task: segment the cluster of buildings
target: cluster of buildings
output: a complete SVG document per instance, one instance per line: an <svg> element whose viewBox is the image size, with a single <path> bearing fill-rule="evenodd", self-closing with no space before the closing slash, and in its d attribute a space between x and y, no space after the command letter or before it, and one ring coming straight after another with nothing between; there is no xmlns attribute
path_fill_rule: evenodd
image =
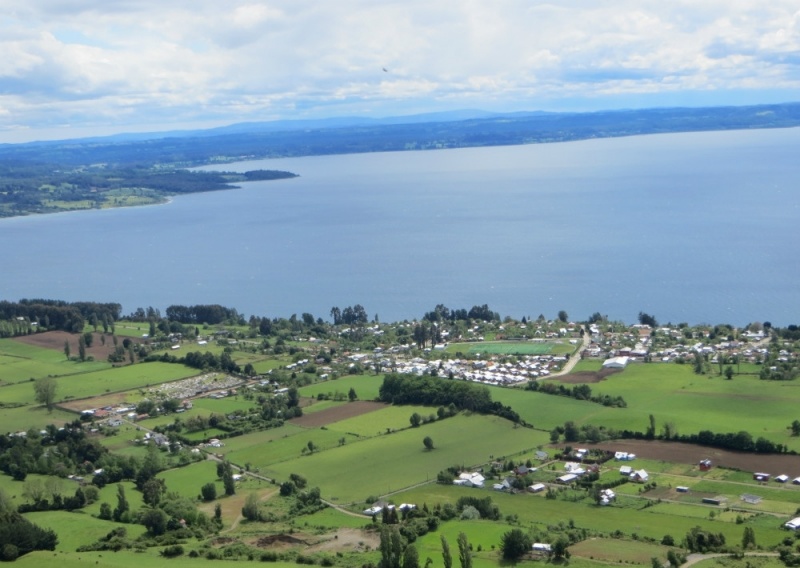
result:
<svg viewBox="0 0 800 568"><path fill-rule="evenodd" d="M501 362L498 357L476 360L454 359L438 359L430 360L419 358L396 362L393 368L399 373L421 375L425 373L435 372L440 376L451 376L456 379L464 380L497 386L512 385L522 383L548 376L552 373L559 371L567 360L565 356L538 355L517 357L515 362Z"/></svg>

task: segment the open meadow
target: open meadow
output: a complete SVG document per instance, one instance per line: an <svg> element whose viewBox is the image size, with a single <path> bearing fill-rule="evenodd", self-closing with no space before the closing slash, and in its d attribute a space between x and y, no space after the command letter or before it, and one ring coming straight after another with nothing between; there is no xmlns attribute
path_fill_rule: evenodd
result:
<svg viewBox="0 0 800 568"><path fill-rule="evenodd" d="M363 502L369 495L383 495L434 479L440 470L459 464L468 467L534 448L546 441L546 433L516 427L506 420L495 417L475 415L467 416L461 415L416 428L412 428L359 441L351 441L328 450L283 461L261 470L266 475L286 480L291 472L300 472L308 478L310 484L318 486L329 499L341 503ZM426 450L422 439L427 436L433 439L434 450Z"/></svg>
<svg viewBox="0 0 800 568"><path fill-rule="evenodd" d="M800 385L790 381L764 381L753 375L737 375L730 381L716 374L696 375L690 365L652 363L630 365L623 371L589 385L593 395L621 396L627 402L627 408L606 407L590 402L514 389L492 388L493 398L510 405L528 422L539 428L552 429L570 419L577 424L601 425L612 428L645 431L651 414L655 417L658 431L669 421L679 434L697 433L702 430L717 432L736 432L746 429L754 438L761 436L800 452L800 438L792 436L789 426L796 417L796 409L800 401ZM600 370L600 362L583 363L576 370ZM547 381L560 381L556 378Z"/></svg>
<svg viewBox="0 0 800 568"><path fill-rule="evenodd" d="M729 544L741 543L745 528L753 530L759 547L774 548L788 536L782 525L800 510L800 485L755 481L752 470L800 477L800 456L745 454L683 444L629 440L572 444L599 450L633 452L639 457L629 465L649 472L649 484L620 483L619 462L607 461L599 467L597 483L614 488L617 497L607 506L599 506L585 489L557 482L566 466L553 458L566 444L550 445L550 431L566 422L644 431L653 415L658 432L666 425L680 433L746 431L800 451L800 441L789 429L800 400L800 390L791 382L762 382L751 370L728 381L716 374L696 375L688 364L634 364L619 372L598 374L599 361L580 361L572 375L544 380L571 387L586 379L594 395L622 397L628 406L620 408L517 388L489 387L492 399L515 410L533 429L496 416L460 411L455 416L438 418L438 406L390 405L377 401L384 375L362 374L315 382L297 389L304 414L277 427L236 436L210 425L200 431L167 433L186 447L219 436L220 447L201 447L209 459L184 465L190 452L169 454L165 445L159 460L167 468L156 475L172 498L186 499L211 519L220 510L219 532L204 541L188 540L183 557L165 560L154 546L143 551L77 553L75 548L95 542L120 524L98 518L105 503L113 509L117 501L117 483L102 486L97 500L77 512L47 511L24 514L31 520L60 534L55 552L29 554L17 561L37 566L130 565L181 566L213 564L200 556L220 554L230 545L253 547L251 552L234 556L241 562L257 561L263 550L290 555L270 558L280 568L284 560L305 553L347 568L378 561L377 534L363 531L373 520L361 512L375 502L414 503L429 510L455 504L461 497L489 498L501 511L501 520L449 519L415 541L421 561L431 557L433 568L441 565L441 536L447 538L456 555L458 534L464 532L472 545L473 568L498 566L503 535L516 527L549 542L572 530L585 536L571 546L570 568L603 568L613 563L648 567L654 557L664 560L671 547L660 543L669 534L677 546L694 526L723 535ZM81 409L135 403L163 391L165 383L183 393L182 378L195 387L191 408L117 426L107 435L101 429L87 436L120 458L143 463L151 453L146 444L133 442L156 429L165 433L176 421L252 412L274 398L262 377L248 383L259 391L242 390L219 399L206 392L228 390L228 375L159 362L110 367L107 363L68 361L62 352L27 343L0 340L0 400L7 405L0 413L0 431L14 432L73 421ZM279 495L294 473L340 509L322 508L291 516L292 497ZM551 494L492 490L492 484L516 478L502 467L507 460L535 465L523 482L545 484ZM482 470L487 477L484 489L436 483L440 473L451 467L464 471ZM61 403L50 413L34 401L33 378L53 376ZM235 361L274 370L296 360L301 354L274 356L232 350ZM0 488L17 505L27 500L26 482L0 477ZM235 482L235 494L226 496L218 460L228 460L242 478ZM143 492L128 478L123 483L132 510L148 511ZM518 344L483 343L482 355L522 353ZM266 516L253 520L244 519L243 508L252 493ZM538 349L558 353L561 347L551 343L523 342L531 355ZM289 386L315 379L307 372L291 382L288 369L276 374ZM128 539L149 537L142 524L126 524ZM203 502L200 488L212 483L217 497ZM715 463L710 471L699 471L697 462L707 457ZM28 474L27 483L52 483L46 476ZM89 481L95 464L86 461L80 472ZM746 568L775 568L767 559ZM61 480L67 495L77 482ZM413 428L409 417L417 413L422 423ZM208 351L223 354L223 347L215 344ZM186 558L193 549L199 558ZM432 450L422 442L429 436Z"/></svg>

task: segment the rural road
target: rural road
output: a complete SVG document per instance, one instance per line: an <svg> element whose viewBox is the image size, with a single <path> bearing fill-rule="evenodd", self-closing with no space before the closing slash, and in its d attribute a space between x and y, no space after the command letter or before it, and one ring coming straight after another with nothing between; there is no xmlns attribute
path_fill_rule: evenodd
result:
<svg viewBox="0 0 800 568"><path fill-rule="evenodd" d="M584 333L581 345L567 361L561 371L553 374L538 378L537 380L544 380L569 374L581 359L580 354L583 350L588 348L591 343L591 333Z"/></svg>

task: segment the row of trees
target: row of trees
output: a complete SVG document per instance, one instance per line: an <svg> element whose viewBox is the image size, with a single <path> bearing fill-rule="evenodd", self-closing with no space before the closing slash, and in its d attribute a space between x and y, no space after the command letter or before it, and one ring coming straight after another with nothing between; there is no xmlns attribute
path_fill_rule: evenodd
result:
<svg viewBox="0 0 800 568"><path fill-rule="evenodd" d="M451 310L442 304L438 304L433 310L424 314L422 319L432 323L443 322L454 322L460 320L464 321L468 320L493 321L500 321L500 316L497 312L493 312L486 304L479 306L475 305L470 310L462 309L457 309Z"/></svg>
<svg viewBox="0 0 800 568"><path fill-rule="evenodd" d="M244 317L240 315L236 309L222 306L218 304L212 304L208 305L195 305L191 306L175 305L170 305L166 310L166 315L167 319L184 324L190 324L195 325L204 323L211 325L219 324L229 322L239 323L244 321Z"/></svg>
<svg viewBox="0 0 800 568"><path fill-rule="evenodd" d="M562 384L546 383L533 380L526 385L526 389L536 392L573 398L577 400L582 400L594 402L605 406L625 408L627 404L622 396L598 395L593 395L592 390L588 385L584 384L568 387Z"/></svg>
<svg viewBox="0 0 800 568"><path fill-rule="evenodd" d="M516 423L523 422L518 414L510 407L492 400L490 392L486 386L473 384L469 382L437 378L425 375L421 376L414 376L394 374L387 374L379 390L379 397L381 401L392 404L415 404L431 406L448 406L452 403L458 410L467 410L496 415L506 418Z"/></svg>

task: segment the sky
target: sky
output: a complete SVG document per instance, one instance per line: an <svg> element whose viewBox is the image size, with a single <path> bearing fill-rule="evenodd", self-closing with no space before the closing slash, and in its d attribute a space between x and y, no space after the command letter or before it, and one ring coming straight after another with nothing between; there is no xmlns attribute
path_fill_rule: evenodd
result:
<svg viewBox="0 0 800 568"><path fill-rule="evenodd" d="M800 100L800 2L796 0L571 0L316 0L0 0L0 143L118 133L209 127L239 122L350 116L383 117L465 109L496 111L585 111L626 108L760 104Z"/></svg>

